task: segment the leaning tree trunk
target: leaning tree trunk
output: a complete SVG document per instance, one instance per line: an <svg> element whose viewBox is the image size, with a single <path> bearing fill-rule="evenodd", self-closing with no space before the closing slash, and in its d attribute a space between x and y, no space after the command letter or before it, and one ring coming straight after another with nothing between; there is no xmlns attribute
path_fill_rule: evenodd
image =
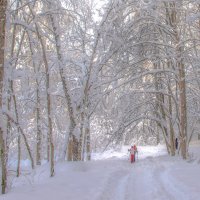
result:
<svg viewBox="0 0 200 200"><path fill-rule="evenodd" d="M71 97L69 93L69 86L68 82L65 77L64 72L64 63L61 51L61 42L60 37L58 33L58 30L56 22L54 18L53 14L50 14L50 20L53 30L53 34L55 42L56 52L57 53L59 70L62 84L65 98L66 99L69 116L70 122L69 130L68 145L68 160L70 161L79 159L78 158L78 147L77 142L78 140L74 134L74 130L76 126L76 122L74 114L74 110L72 105L72 101ZM49 3L49 7L51 8L52 7L51 3Z"/></svg>
<svg viewBox="0 0 200 200"><path fill-rule="evenodd" d="M39 81L37 76L35 81L36 83L36 115L36 124L37 134L36 139L37 137L36 146L36 163L37 165L41 165L41 137L42 133L41 128L41 124L40 126L41 120L40 106L40 102L39 85ZM39 70L35 62L34 58L35 54L34 55L33 41L31 39L29 32L27 32L29 41L30 50L32 58L32 63L34 70L35 74L38 73Z"/></svg>
<svg viewBox="0 0 200 200"><path fill-rule="evenodd" d="M21 136L19 127L17 127L18 139L17 137L18 150L18 154L17 158L18 156L17 165L17 172L16 176L19 177L20 175L20 170L21 154ZM16 122L19 123L19 117L18 113L17 102L14 89L13 82L11 79L10 84L10 89L12 94L11 96L13 99L14 105L14 109L16 118ZM10 121L11 122L9 118L7 116L7 119L10 125Z"/></svg>
<svg viewBox="0 0 200 200"><path fill-rule="evenodd" d="M165 97L163 93L160 93L156 94L156 116L157 118L161 118L163 120L161 121L167 122L166 117L166 112L164 107L165 101ZM157 121L157 125L162 131L165 142L167 149L167 150L170 155L170 145L168 139L169 133L168 135L168 130L166 126L163 126L163 124L161 122ZM162 81L158 79L155 85L155 89L158 91L164 89L161 87L163 87L161 82ZM157 86L160 85L159 87ZM157 80L157 77L156 78Z"/></svg>
<svg viewBox="0 0 200 200"><path fill-rule="evenodd" d="M3 121L2 104L2 98L3 86L4 68L4 59L5 53L4 55L5 45L5 32L6 20L6 16L7 0L0 0L0 107L1 111L0 116L1 114L0 129L0 148L1 166L1 180L2 190L2 194L5 194L6 190L7 182L7 167L6 148L6 144L4 136L3 124L2 119Z"/></svg>

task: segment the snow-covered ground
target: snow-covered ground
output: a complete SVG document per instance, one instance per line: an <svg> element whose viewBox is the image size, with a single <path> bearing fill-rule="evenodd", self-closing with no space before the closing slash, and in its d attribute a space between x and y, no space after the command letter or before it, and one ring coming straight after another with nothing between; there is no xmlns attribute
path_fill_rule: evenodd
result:
<svg viewBox="0 0 200 200"><path fill-rule="evenodd" d="M108 151L101 154L94 154L93 157L94 160L90 162L64 163L58 163L56 166L56 176L53 178L49 178L47 170L48 165L44 165L31 174L22 175L19 179L15 178L10 186L10 191L5 195L0 197L3 200L200 200L200 143L194 143L191 148L192 154L191 160L184 161L177 156L172 158L166 155L166 151L163 146L151 147L139 147L139 159L135 164L130 164L128 159L127 148L129 147L124 147L119 151Z"/></svg>

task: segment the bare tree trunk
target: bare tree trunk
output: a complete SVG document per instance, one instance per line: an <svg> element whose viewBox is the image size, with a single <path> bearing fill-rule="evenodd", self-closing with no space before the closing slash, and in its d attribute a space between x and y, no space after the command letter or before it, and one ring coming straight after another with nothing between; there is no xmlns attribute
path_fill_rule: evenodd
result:
<svg viewBox="0 0 200 200"><path fill-rule="evenodd" d="M157 93L156 96L156 116L159 120L160 117L162 121L166 122L166 115L165 111L164 106L163 106L165 102L164 99L165 98L163 94L161 93ZM157 127L159 127L163 134L166 145L168 152L169 154L170 152L170 146L168 140L168 132L167 127L163 126L160 122L156 121ZM161 80L157 77L157 73L154 78L155 78L155 90L157 91L162 90L162 85ZM157 67L158 66L154 65L154 69L157 69ZM159 137L159 132L158 135L157 137Z"/></svg>
<svg viewBox="0 0 200 200"><path fill-rule="evenodd" d="M17 177L21 176L20 175L20 168L21 154L21 137L19 133L18 140L18 158L17 171Z"/></svg>
<svg viewBox="0 0 200 200"><path fill-rule="evenodd" d="M39 82L37 76L36 78L36 102L37 100L36 109L36 114L37 132L36 151L36 163L37 165L41 165L41 134L42 134L41 130L40 121L41 117L39 116L41 116L40 111L40 104L39 87ZM30 49L32 58L33 66L35 73L39 72L38 71L38 69L34 60L34 50L32 44L32 42L30 38L29 31L28 34Z"/></svg>
<svg viewBox="0 0 200 200"><path fill-rule="evenodd" d="M90 161L91 159L91 155L90 140L90 128L88 123L85 131L86 133L86 144L87 156L87 160Z"/></svg>
<svg viewBox="0 0 200 200"><path fill-rule="evenodd" d="M42 132L41 134L40 120L41 122L40 115L40 103L39 88L39 83L37 79L37 76L36 78L36 94L37 102L36 106L37 106L36 110L36 114L37 128L37 135L36 150L36 163L37 165L41 165L41 142L42 144L41 138Z"/></svg>
<svg viewBox="0 0 200 200"><path fill-rule="evenodd" d="M79 148L79 140L75 137L77 136L73 135L72 146L73 144L72 148L73 152L73 161L78 161L78 157L80 156L78 156Z"/></svg>
<svg viewBox="0 0 200 200"><path fill-rule="evenodd" d="M0 0L0 109L2 110L2 101L3 85L4 73L4 69L5 45L5 34L6 20L6 16L7 0ZM7 182L7 159L6 144L4 134L3 123L1 120L0 129L0 147L1 165L1 184L2 194L5 194L6 190ZM1 119L3 119L3 114L0 110Z"/></svg>
<svg viewBox="0 0 200 200"><path fill-rule="evenodd" d="M179 70L179 82L180 100L179 101L180 105L180 136L181 148L181 152L183 159L186 159L187 157L187 119L186 102L185 79L185 72L184 65L181 61L179 64L178 62Z"/></svg>
<svg viewBox="0 0 200 200"><path fill-rule="evenodd" d="M12 87L11 89L13 82L9 77L8 79L8 90L7 107L8 111L12 110L11 109L11 104L12 96L15 94L12 94ZM14 25L13 29L12 40L11 48L10 63L11 68L12 66L12 62L14 55L14 51L16 40L16 25ZM9 138L10 134L11 128L11 123L8 117L7 118L7 135ZM18 157L17 172L17 176L16 174L17 178L19 176L20 160L20 156L19 151L18 152ZM7 151L9 151L9 145L7 140L6 144L7 142ZM17 16L18 12L19 11L16 11L14 16L14 20L16 16ZM19 5L19 1L17 1L16 7L17 9ZM19 150L19 138L18 139L18 150ZM18 134L19 135L19 131ZM21 136L17 136L19 137Z"/></svg>
<svg viewBox="0 0 200 200"><path fill-rule="evenodd" d="M49 74L50 70L48 64L45 48L41 35L40 36L38 25L35 23L36 30L38 38L39 39L42 50L42 53L45 67L46 81L47 99L47 106L48 128L49 148L50 146L50 175L51 177L54 176L54 149L52 133L53 130L52 125L51 101L50 90L49 92L50 86L50 76Z"/></svg>
<svg viewBox="0 0 200 200"><path fill-rule="evenodd" d="M175 154L175 141L174 128L172 122L172 105L171 96L168 96L169 106L169 111L170 115L169 118L170 132L170 145L171 155L174 156Z"/></svg>
<svg viewBox="0 0 200 200"><path fill-rule="evenodd" d="M37 23L35 23L35 27L37 36L41 46L42 54L43 59L45 68L46 82L47 100L47 114L48 124L47 147L47 152L48 162L49 160L49 148L50 150L50 176L53 177L54 175L54 149L52 131L53 131L52 126L51 106L51 98L49 88L50 90L50 77L49 73L50 71L47 59L46 51L44 43L42 37L40 33L39 28ZM41 130L39 134L37 134L39 140L37 141L38 143L37 149L38 159L42 157L40 155L41 153ZM32 9L30 5L28 5L30 11L33 17L35 17L35 14Z"/></svg>
<svg viewBox="0 0 200 200"><path fill-rule="evenodd" d="M84 142L85 136L84 138L85 133L84 126L84 114L82 111L81 116L81 125L79 126L81 126L80 130L81 134L80 133L79 147L78 156L78 160L83 160L83 156L84 146Z"/></svg>
<svg viewBox="0 0 200 200"><path fill-rule="evenodd" d="M171 18L173 27L174 28L176 43L176 50L177 68L179 72L179 79L178 83L179 91L179 104L180 124L180 138L181 148L181 152L183 159L186 159L187 157L187 117L186 98L186 93L185 74L185 67L184 62L182 56L182 48L180 45L180 37L178 33L177 26L177 16L176 3L172 2L174 3L171 3L172 10L172 14Z"/></svg>
<svg viewBox="0 0 200 200"><path fill-rule="evenodd" d="M18 138L17 142L18 146L18 159L17 164L18 162L17 167L17 175L15 176L19 177L20 173L20 168L21 152L21 140L20 131L23 136L25 143L26 146L31 160L32 166L33 169L34 167L34 163L31 153L30 148L27 141L26 137L21 129L20 130L18 125L17 131L18 129ZM19 123L18 112L16 98L14 93L13 82L14 81L10 80L9 81L10 88L9 88L11 91L14 104L14 108L16 117L16 121L15 124L19 125ZM10 126L11 118L7 116L7 126L9 132ZM14 42L12 44L11 56L13 56L14 44ZM10 104L11 98L11 96L8 101L9 101L8 104ZM20 43L19 48L20 50L21 44L21 43ZM15 63L15 68L16 66L17 60ZM14 33L13 35L15 35ZM12 39L14 40L14 38ZM19 51L18 52L19 54Z"/></svg>
<svg viewBox="0 0 200 200"><path fill-rule="evenodd" d="M12 118L8 115L9 114L4 112L3 114L4 114L9 118L10 122L11 122L16 125L16 126L19 130L24 140L26 148L27 148L27 151L29 155L31 162L32 169L34 169L34 162L30 147L28 143L28 141L24 133L22 128L20 126L18 122L17 122Z"/></svg>
<svg viewBox="0 0 200 200"><path fill-rule="evenodd" d="M7 107L10 112L11 106L11 101L13 97L14 104L14 108L16 116L17 122L18 120L18 114L16 108L16 98L14 93L13 84L13 80L10 80L10 77L8 80L8 90L9 94L7 102ZM17 168L17 172L16 176L19 177L20 173L20 168L21 150L21 139L19 130L17 127L18 137L17 141L18 147L18 153ZM16 42L16 23L13 28L12 41L11 47L10 64L11 68L13 66L14 50ZM9 136L10 135L11 123L8 117L7 118L7 136ZM16 8L20 7L19 6L19 0L18 0L16 4ZM18 13L18 11L17 9L14 16L14 20ZM15 61L14 69L16 66L17 61ZM21 44L20 42L19 49L21 48ZM7 149L8 151L8 146Z"/></svg>
<svg viewBox="0 0 200 200"><path fill-rule="evenodd" d="M47 104L48 120L48 136L49 140L50 156L50 176L53 177L55 172L54 167L54 152L53 135L52 119L51 106L51 97L49 91L50 85L49 72L48 74L49 69L48 67L48 71L46 73L46 79L47 77L46 84L47 88L48 86L47 93ZM46 63L47 65L47 60L45 61ZM44 49L44 46L43 47Z"/></svg>
<svg viewBox="0 0 200 200"><path fill-rule="evenodd" d="M183 49L180 45L180 36L178 32L178 21L176 3L177 2L173 1L169 3L165 3L166 11L166 15L168 20L168 24L170 25L173 30L174 34L176 57L175 56L176 61L176 65L178 73L178 78L179 98L179 105L180 133L180 140L181 152L183 159L187 159L187 118L186 99L186 93L185 74L185 67L184 62L182 56Z"/></svg>
<svg viewBox="0 0 200 200"><path fill-rule="evenodd" d="M73 159L73 142L72 135L69 135L67 149L67 157L68 161L72 161Z"/></svg>
<svg viewBox="0 0 200 200"><path fill-rule="evenodd" d="M18 137L17 141L19 142L17 142L18 146L18 159L17 163L18 161L17 168L17 176L18 178L20 174L20 170L21 154L21 142L20 131L18 127L17 129ZM19 122L18 112L17 105L16 97L14 93L13 81L11 79L10 83L10 87L11 91L14 104L14 109L17 123L18 122ZM7 118L9 122L10 124L10 122L9 118Z"/></svg>
<svg viewBox="0 0 200 200"><path fill-rule="evenodd" d="M59 70L63 87L65 98L67 102L67 106L70 120L69 134L68 143L68 159L69 161L77 159L75 153L79 150L74 148L77 147L78 149L76 142L78 140L74 134L74 130L76 126L76 124L73 107L72 106L72 101L69 92L69 88L67 80L65 78L64 71L64 67L62 55L61 50L61 44L60 37L58 33L57 25L55 21L54 17L51 13L50 16L50 20L53 30L53 34L55 41L56 51L57 53ZM51 8L51 3L49 3L49 7ZM71 157L74 156L74 159ZM72 148L71 146L72 144Z"/></svg>

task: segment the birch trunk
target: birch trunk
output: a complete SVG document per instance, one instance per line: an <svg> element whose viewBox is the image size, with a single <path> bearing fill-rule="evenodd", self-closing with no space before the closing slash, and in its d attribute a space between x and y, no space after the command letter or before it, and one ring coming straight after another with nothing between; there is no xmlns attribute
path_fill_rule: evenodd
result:
<svg viewBox="0 0 200 200"><path fill-rule="evenodd" d="M36 165L41 165L41 153L42 137L42 133L40 123L41 119L40 106L40 98L39 83L37 75L35 80L36 84L36 127L37 131L36 138ZM35 74L37 74L39 70L39 65L38 67L36 63L35 62L34 56L35 57L34 53L33 42L30 35L31 35L29 31L27 31L28 35L30 49L32 58L32 62ZM30 17L32 14L33 18L35 17L31 7L28 5L30 12ZM35 6L35 5L36 4L32 5Z"/></svg>
<svg viewBox="0 0 200 200"><path fill-rule="evenodd" d="M41 165L41 145L42 141L41 138L42 134L40 126L41 117L39 116L41 116L40 111L40 103L39 88L39 83L37 77L36 78L36 96L37 100L35 101L37 101L36 106L37 106L36 111L36 120L37 126L36 124L37 128L37 135L36 150L36 163L37 165Z"/></svg>
<svg viewBox="0 0 200 200"><path fill-rule="evenodd" d="M16 118L16 122L10 118L11 117L7 115L7 130L9 131L11 125L10 124L12 121L16 126L17 124L18 138L17 142L18 144L18 153L17 170L17 175L15 176L19 177L20 173L20 169L21 151L21 138L20 134L22 134L28 153L31 161L31 165L33 169L34 167L34 163L30 148L30 146L28 144L27 139L22 130L22 129L19 128L19 121L17 105L16 97L14 92L13 81L11 80L9 80L9 85L11 92L11 96L8 101L9 101L8 103L9 105L12 97L13 99L14 105L14 109ZM20 41L19 49L21 48L21 44L22 44ZM15 65L14 68L16 67L17 61L15 61ZM22 37L23 39L24 37L24 33ZM18 50L18 55L20 50ZM11 55L13 56L12 52ZM23 40L22 38L21 42ZM14 44L14 42L12 43ZM13 46L14 49L14 45Z"/></svg>
<svg viewBox="0 0 200 200"><path fill-rule="evenodd" d="M49 160L49 147L50 149L50 176L53 177L54 175L54 152L53 135L52 131L53 131L52 125L52 121L51 116L52 118L51 108L51 104L50 87L50 77L49 73L50 71L47 59L46 51L45 47L44 42L40 33L40 31L37 23L35 21L35 27L37 36L41 47L42 53L42 57L44 62L46 79L46 88L47 94L46 98L47 104L47 118L48 124L47 147L47 156ZM38 159L42 157L40 156L41 152L41 132L37 135L39 140L36 142L38 142L37 147ZM35 14L30 5L29 3L28 7L34 19L35 18Z"/></svg>
<svg viewBox="0 0 200 200"><path fill-rule="evenodd" d="M37 165L41 165L41 142L42 144L41 137L42 133L40 123L41 116L40 109L40 103L39 86L39 82L37 76L35 81L36 83L36 102L37 100L36 109L36 126L37 132L36 139L36 163ZM29 31L27 33L28 35L30 50L32 58L32 63L34 70L34 71L36 74L39 70L36 63L35 63L34 59L35 55L34 54L33 41L31 39Z"/></svg>
<svg viewBox="0 0 200 200"><path fill-rule="evenodd" d="M161 122L162 121L166 122L166 115L165 111L164 106L163 106L165 102L164 95L161 93L157 93L156 96L156 106L155 104L156 112L156 118L161 118ZM168 140L168 132L167 127L163 126L158 120L156 123L158 128L162 131L164 138L168 153L170 154L170 146ZM157 76L160 74L155 74L154 78L155 86L155 90L159 92L159 91L163 89L162 83L159 77ZM158 68L157 64L154 64L154 69L158 69ZM159 136L159 132L157 136L158 138Z"/></svg>
<svg viewBox="0 0 200 200"><path fill-rule="evenodd" d="M38 38L39 39L42 50L42 54L45 67L46 82L47 98L47 109L48 127L48 142L50 149L50 175L51 177L54 176L54 148L52 132L53 128L52 127L52 121L51 104L50 87L50 74L49 76L50 70L48 64L45 48L44 43L40 34L39 31L38 25L35 23L36 30Z"/></svg>
<svg viewBox="0 0 200 200"><path fill-rule="evenodd" d="M61 44L60 35L58 34L58 30L57 25L55 21L54 17L51 13L50 16L50 20L53 30L53 34L55 42L56 51L58 59L58 63L61 80L66 101L69 115L70 123L69 129L68 146L68 161L77 160L78 156L77 154L78 150L77 140L78 140L74 134L74 130L76 126L76 124L73 107L72 104L72 100L69 93L70 90L69 87L67 80L65 79L64 70L64 64L62 55L61 50ZM52 7L51 3L49 3L50 8Z"/></svg>
<svg viewBox="0 0 200 200"><path fill-rule="evenodd" d="M18 159L17 163L18 161L17 168L17 176L18 178L20 174L20 170L21 154L21 140L20 131L18 127L17 129L18 137L17 141L19 142L17 142L18 146ZM14 104L14 109L17 123L19 123L19 119L17 105L16 97L14 91L13 82L11 79L10 83L10 87L11 91ZM9 123L10 123L9 117L8 119Z"/></svg>

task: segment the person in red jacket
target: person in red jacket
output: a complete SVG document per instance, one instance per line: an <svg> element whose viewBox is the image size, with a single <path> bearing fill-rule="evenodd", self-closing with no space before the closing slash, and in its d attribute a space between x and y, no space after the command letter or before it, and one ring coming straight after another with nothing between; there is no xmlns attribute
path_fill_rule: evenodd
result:
<svg viewBox="0 0 200 200"><path fill-rule="evenodd" d="M131 146L130 150L129 148L130 156L130 160L132 164L135 160L135 156L134 152L135 154L134 150L134 146Z"/></svg>

